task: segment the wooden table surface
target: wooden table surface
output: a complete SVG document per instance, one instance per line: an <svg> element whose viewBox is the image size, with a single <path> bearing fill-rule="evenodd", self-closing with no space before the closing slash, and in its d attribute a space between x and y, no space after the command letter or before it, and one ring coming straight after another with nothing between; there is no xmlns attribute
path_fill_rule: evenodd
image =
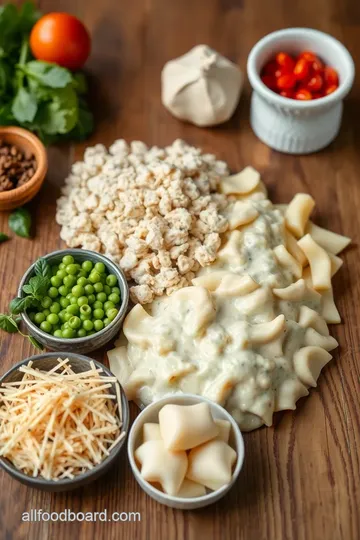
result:
<svg viewBox="0 0 360 540"><path fill-rule="evenodd" d="M82 18L92 33L93 49L87 68L91 77L92 103L97 119L97 129L87 144L102 143L107 145L117 138L142 140L149 144L165 145L180 137L226 160L234 171L248 164L259 169L274 201L287 202L298 191L310 192L317 201L316 222L353 238L353 246L344 253L345 265L334 281L337 303L343 317L343 324L332 329L341 345L334 358L321 375L318 388L300 402L296 411L277 414L274 426L245 435L246 455L245 465L237 485L223 501L209 508L185 513L160 506L144 494L135 482L125 455L109 474L86 489L66 494L47 494L27 489L0 471L0 537L7 540L27 538L31 540L76 538L80 540L103 539L206 540L358 540L360 536L360 428L359 385L360 293L359 267L360 151L360 86L358 81L346 102L344 122L340 136L329 148L317 154L303 157L291 157L272 151L256 139L248 124L250 87L247 82L239 108L230 122L215 129L200 129L179 122L167 113L160 103L160 71L166 60L184 53L196 44L207 43L236 62L244 69L250 49L264 34L283 27L310 26L330 33L346 44L359 66L360 54L360 4L358 0L305 0L294 2L282 0L55 0L43 0L39 4L43 11L68 10ZM41 194L30 204L36 232L33 240L14 238L0 247L1 311L5 311L25 270L38 256L63 247L55 219L55 204L60 188L72 162L81 157L86 144L54 147L49 149L49 173ZM22 513L32 509L60 512L65 509L76 511L141 512L141 522L133 523L27 523L21 521ZM13 364L35 352L20 335L11 336L0 332L1 374ZM7 214L0 214L0 230L8 233ZM105 351L98 351L93 357L105 359Z"/></svg>

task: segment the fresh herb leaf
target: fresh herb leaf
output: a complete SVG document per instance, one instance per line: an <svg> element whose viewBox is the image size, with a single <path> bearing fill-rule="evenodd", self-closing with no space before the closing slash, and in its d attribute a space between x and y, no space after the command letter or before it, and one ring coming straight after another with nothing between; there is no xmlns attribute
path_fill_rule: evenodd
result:
<svg viewBox="0 0 360 540"><path fill-rule="evenodd" d="M81 104L79 110L78 114L79 114L77 123L73 129L69 134L69 138L72 139L81 141L88 137L92 132L94 128L94 119L92 113L86 108L85 104Z"/></svg>
<svg viewBox="0 0 360 540"><path fill-rule="evenodd" d="M50 278L39 275L30 278L29 283L23 286L23 290L25 294L30 295L37 300L41 300L45 296L47 291L50 284Z"/></svg>
<svg viewBox="0 0 360 540"><path fill-rule="evenodd" d="M35 266L35 273L37 276L41 276L45 277L49 279L52 277L52 272L50 264L43 258L40 258L36 261Z"/></svg>
<svg viewBox="0 0 360 540"><path fill-rule="evenodd" d="M78 72L74 74L73 75L73 86L77 93L80 94L85 94L88 90L88 86L87 81L85 76L83 72Z"/></svg>
<svg viewBox="0 0 360 540"><path fill-rule="evenodd" d="M18 315L19 314L25 311L26 309L34 304L34 298L30 296L26 296L24 297L17 297L13 299L10 303L9 308L12 314Z"/></svg>
<svg viewBox="0 0 360 540"><path fill-rule="evenodd" d="M25 1L19 11L19 22L18 26L22 33L29 33L34 25L41 16L41 12L36 9L32 1Z"/></svg>
<svg viewBox="0 0 360 540"><path fill-rule="evenodd" d="M0 329L1 329L9 333L14 333L18 332L18 326L16 322L10 315L0 313Z"/></svg>
<svg viewBox="0 0 360 540"><path fill-rule="evenodd" d="M70 85L65 88L53 90L50 102L45 103L39 108L39 112L35 120L46 134L52 135L57 134L66 134L72 130L76 125L78 120L78 98L76 93Z"/></svg>
<svg viewBox="0 0 360 540"><path fill-rule="evenodd" d="M6 234L5 234L0 232L0 243L4 242L10 239L9 238Z"/></svg>
<svg viewBox="0 0 360 540"><path fill-rule="evenodd" d="M72 75L69 70L52 63L34 60L27 63L21 68L29 77L34 78L42 85L55 89L64 88L72 82Z"/></svg>
<svg viewBox="0 0 360 540"><path fill-rule="evenodd" d="M26 238L30 238L31 220L31 215L29 211L25 208L19 208L9 215L9 226L12 231L18 236Z"/></svg>
<svg viewBox="0 0 360 540"><path fill-rule="evenodd" d="M31 122L34 120L38 107L37 102L35 97L27 91L24 87L20 87L15 97L12 107L12 112L16 120L21 123L27 122Z"/></svg>
<svg viewBox="0 0 360 540"><path fill-rule="evenodd" d="M28 340L31 342L34 347L40 350L44 350L44 348L42 344L34 337L30 335L27 335Z"/></svg>

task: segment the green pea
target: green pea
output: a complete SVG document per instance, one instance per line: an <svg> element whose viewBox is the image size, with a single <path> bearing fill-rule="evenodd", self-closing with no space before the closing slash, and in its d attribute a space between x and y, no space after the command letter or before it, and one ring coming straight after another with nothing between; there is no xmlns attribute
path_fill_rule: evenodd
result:
<svg viewBox="0 0 360 540"><path fill-rule="evenodd" d="M67 322L68 322L73 315L70 313L66 312L64 316L64 321Z"/></svg>
<svg viewBox="0 0 360 540"><path fill-rule="evenodd" d="M89 284L86 284L84 288L87 295L95 293L94 292L94 286L88 283Z"/></svg>
<svg viewBox="0 0 360 540"><path fill-rule="evenodd" d="M117 294L113 293L109 295L108 300L113 302L115 305L120 303L120 296Z"/></svg>
<svg viewBox="0 0 360 540"><path fill-rule="evenodd" d="M66 328L62 331L63 335L63 338L67 339L71 339L74 338L75 334L75 332L72 328L68 327L70 328Z"/></svg>
<svg viewBox="0 0 360 540"><path fill-rule="evenodd" d="M110 320L111 321L115 319L118 313L118 309L114 308L112 309L110 309L106 314L107 316Z"/></svg>
<svg viewBox="0 0 360 540"><path fill-rule="evenodd" d="M59 270L65 270L66 266L63 262L59 264Z"/></svg>
<svg viewBox="0 0 360 540"><path fill-rule="evenodd" d="M63 282L65 286L69 289L70 289L75 285L76 281L76 277L73 275L68 275L64 277Z"/></svg>
<svg viewBox="0 0 360 540"><path fill-rule="evenodd" d="M43 314L45 315L45 319L50 313L50 309L47 308L43 310Z"/></svg>
<svg viewBox="0 0 360 540"><path fill-rule="evenodd" d="M88 304L88 300L87 296L82 296L78 298L77 302L78 306L80 306Z"/></svg>
<svg viewBox="0 0 360 540"><path fill-rule="evenodd" d="M54 337L61 338L63 337L63 333L62 333L61 329L56 329L54 332Z"/></svg>
<svg viewBox="0 0 360 540"><path fill-rule="evenodd" d="M100 282L101 280L101 278L100 273L94 270L95 271L92 271L88 278L90 282L94 284Z"/></svg>
<svg viewBox="0 0 360 540"><path fill-rule="evenodd" d="M87 260L82 263L82 268L85 272L90 273L93 268L93 264L92 261L88 260Z"/></svg>
<svg viewBox="0 0 360 540"><path fill-rule="evenodd" d="M95 270L101 274L105 272L106 270L104 263L100 262L97 262L94 267Z"/></svg>
<svg viewBox="0 0 360 540"><path fill-rule="evenodd" d="M96 333L95 330L93 330L88 332L87 331L87 336L88 336L92 335Z"/></svg>
<svg viewBox="0 0 360 540"><path fill-rule="evenodd" d="M59 276L55 275L53 276L52 276L50 280L52 285L57 288L61 286L62 285L62 281Z"/></svg>
<svg viewBox="0 0 360 540"><path fill-rule="evenodd" d="M103 320L104 323L105 328L107 326L111 323L110 319L107 317Z"/></svg>
<svg viewBox="0 0 360 540"><path fill-rule="evenodd" d="M83 287L85 287L88 283L88 281L86 277L79 277L77 280L77 284Z"/></svg>
<svg viewBox="0 0 360 540"><path fill-rule="evenodd" d="M102 283L100 282L98 282L94 284L94 289L96 293L102 292L104 287Z"/></svg>
<svg viewBox="0 0 360 540"><path fill-rule="evenodd" d="M48 293L49 297L53 299L57 297L58 295L58 289L55 287L50 287L48 291Z"/></svg>
<svg viewBox="0 0 360 540"><path fill-rule="evenodd" d="M28 315L29 319L33 322L35 321L35 312L29 312Z"/></svg>
<svg viewBox="0 0 360 540"><path fill-rule="evenodd" d="M97 300L98 301L95 301L93 305L93 309L101 309L103 308L103 304L102 302Z"/></svg>
<svg viewBox="0 0 360 540"><path fill-rule="evenodd" d="M99 292L96 297L97 299L97 301L99 301L103 303L107 301L107 296L105 292Z"/></svg>
<svg viewBox="0 0 360 540"><path fill-rule="evenodd" d="M116 286L118 282L117 277L113 274L109 274L106 279L106 281L107 285L111 287L115 287Z"/></svg>
<svg viewBox="0 0 360 540"><path fill-rule="evenodd" d="M46 317L44 313L40 312L39 312L35 314L34 319L35 323L39 325L44 321Z"/></svg>
<svg viewBox="0 0 360 540"><path fill-rule="evenodd" d="M113 287L111 292L115 294L118 294L120 297L121 292L120 294L120 289L117 287Z"/></svg>
<svg viewBox="0 0 360 540"><path fill-rule="evenodd" d="M52 273L54 277L57 273L59 269L59 266L57 265L55 265L51 267Z"/></svg>
<svg viewBox="0 0 360 540"><path fill-rule="evenodd" d="M89 319L85 320L84 320L82 324L83 327L87 332L92 330L94 325L93 326L93 322Z"/></svg>
<svg viewBox="0 0 360 540"><path fill-rule="evenodd" d="M77 304L77 299L78 301L77 297L76 297L72 295L71 294L70 303L71 304Z"/></svg>
<svg viewBox="0 0 360 540"><path fill-rule="evenodd" d="M60 303L56 302L54 302L50 307L50 312L53 313L58 314L61 310L61 308Z"/></svg>
<svg viewBox="0 0 360 540"><path fill-rule="evenodd" d="M63 310L60 311L58 315L59 315L59 319L63 322L65 322L65 316L66 312L64 308Z"/></svg>
<svg viewBox="0 0 360 540"><path fill-rule="evenodd" d="M60 306L63 308L65 308L70 305L70 300L68 299L68 295L65 297L61 297L59 300Z"/></svg>
<svg viewBox="0 0 360 540"><path fill-rule="evenodd" d="M80 309L78 305L76 304L69 304L71 305L66 308L66 313L70 313L72 315L77 315L79 313Z"/></svg>
<svg viewBox="0 0 360 540"><path fill-rule="evenodd" d="M100 274L101 280L101 282L104 286L106 283L106 277L107 277L105 273L101 273L103 274Z"/></svg>
<svg viewBox="0 0 360 540"><path fill-rule="evenodd" d="M87 278L87 274L84 272L86 271L80 270L77 275L77 277L78 279L83 278Z"/></svg>
<svg viewBox="0 0 360 540"><path fill-rule="evenodd" d="M94 323L94 329L97 331L99 331L103 329L104 328L104 324L102 320L95 320Z"/></svg>
<svg viewBox="0 0 360 540"><path fill-rule="evenodd" d="M74 316L68 321L69 323L70 328L75 329L79 329L81 326L81 321L79 317L75 316Z"/></svg>
<svg viewBox="0 0 360 540"><path fill-rule="evenodd" d="M105 302L103 307L106 313L107 313L108 310L115 308L115 304L114 303L110 301L107 301Z"/></svg>
<svg viewBox="0 0 360 540"><path fill-rule="evenodd" d="M74 259L72 255L66 255L62 258L62 262L67 266L74 263Z"/></svg>
<svg viewBox="0 0 360 540"><path fill-rule="evenodd" d="M66 322L62 325L62 330L66 329L67 328L71 328L69 327L69 323L68 321Z"/></svg>
<svg viewBox="0 0 360 540"><path fill-rule="evenodd" d="M63 269L59 269L56 275L62 280L67 276L67 274L65 270Z"/></svg>
<svg viewBox="0 0 360 540"><path fill-rule="evenodd" d="M85 329L83 328L79 328L81 329L78 329L77 333L77 337L81 338L86 336L86 334L87 334Z"/></svg>
<svg viewBox="0 0 360 540"><path fill-rule="evenodd" d="M48 322L52 325L56 325L58 323L59 319L58 315L55 313L50 313L47 317L47 322Z"/></svg>
<svg viewBox="0 0 360 540"><path fill-rule="evenodd" d="M86 318L90 318L91 316L92 311L90 307L90 306L85 304L80 307L80 313L81 317Z"/></svg>
<svg viewBox="0 0 360 540"><path fill-rule="evenodd" d="M94 319L101 319L103 318L105 314L103 309L98 308L93 311L93 315Z"/></svg>
<svg viewBox="0 0 360 540"><path fill-rule="evenodd" d="M63 286L60 286L58 290L61 296L66 297L69 292L69 290L65 285L61 285Z"/></svg>
<svg viewBox="0 0 360 540"><path fill-rule="evenodd" d="M48 296L46 296L41 300L41 304L43 308L49 308L53 302L52 303L52 299Z"/></svg>
<svg viewBox="0 0 360 540"><path fill-rule="evenodd" d="M51 324L47 321L43 321L40 325L40 329L47 333L51 333L52 329L52 328Z"/></svg>
<svg viewBox="0 0 360 540"><path fill-rule="evenodd" d="M68 264L65 269L67 273L68 274L73 275L77 274L78 270L77 266L74 264Z"/></svg>
<svg viewBox="0 0 360 540"><path fill-rule="evenodd" d="M96 299L94 294L90 294L90 296L89 294L87 298L88 300L88 304L90 305L95 304L93 303L97 300Z"/></svg>
<svg viewBox="0 0 360 540"><path fill-rule="evenodd" d="M110 286L106 285L104 285L104 292L105 292L107 296L111 294L112 291L111 290Z"/></svg>
<svg viewBox="0 0 360 540"><path fill-rule="evenodd" d="M81 296L83 296L85 292L84 287L83 287L80 285L76 285L72 288L72 292L73 296L77 297L78 299Z"/></svg>

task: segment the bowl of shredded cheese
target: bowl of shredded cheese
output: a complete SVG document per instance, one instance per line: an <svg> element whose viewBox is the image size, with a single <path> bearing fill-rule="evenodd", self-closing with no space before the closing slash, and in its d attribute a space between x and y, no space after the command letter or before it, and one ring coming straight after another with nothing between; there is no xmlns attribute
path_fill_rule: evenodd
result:
<svg viewBox="0 0 360 540"><path fill-rule="evenodd" d="M77 488L96 480L114 464L123 448L129 424L129 411L126 396L114 375L102 364L85 356L69 353L47 353L30 357L13 366L0 380L0 466L13 477L28 486L49 491L64 491Z"/></svg>

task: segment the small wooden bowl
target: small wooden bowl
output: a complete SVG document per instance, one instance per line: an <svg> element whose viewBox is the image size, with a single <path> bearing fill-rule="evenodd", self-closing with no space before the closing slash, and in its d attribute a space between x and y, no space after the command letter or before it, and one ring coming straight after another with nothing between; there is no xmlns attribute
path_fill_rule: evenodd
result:
<svg viewBox="0 0 360 540"><path fill-rule="evenodd" d="M0 127L0 139L4 142L8 144L14 145L23 151L32 153L36 159L37 165L36 171L32 178L25 184L17 188L4 192L0 192L0 211L10 210L22 206L31 200L37 194L41 187L46 175L48 167L46 151L44 146L37 136L36 136L29 131L19 127L9 126L4 127Z"/></svg>

